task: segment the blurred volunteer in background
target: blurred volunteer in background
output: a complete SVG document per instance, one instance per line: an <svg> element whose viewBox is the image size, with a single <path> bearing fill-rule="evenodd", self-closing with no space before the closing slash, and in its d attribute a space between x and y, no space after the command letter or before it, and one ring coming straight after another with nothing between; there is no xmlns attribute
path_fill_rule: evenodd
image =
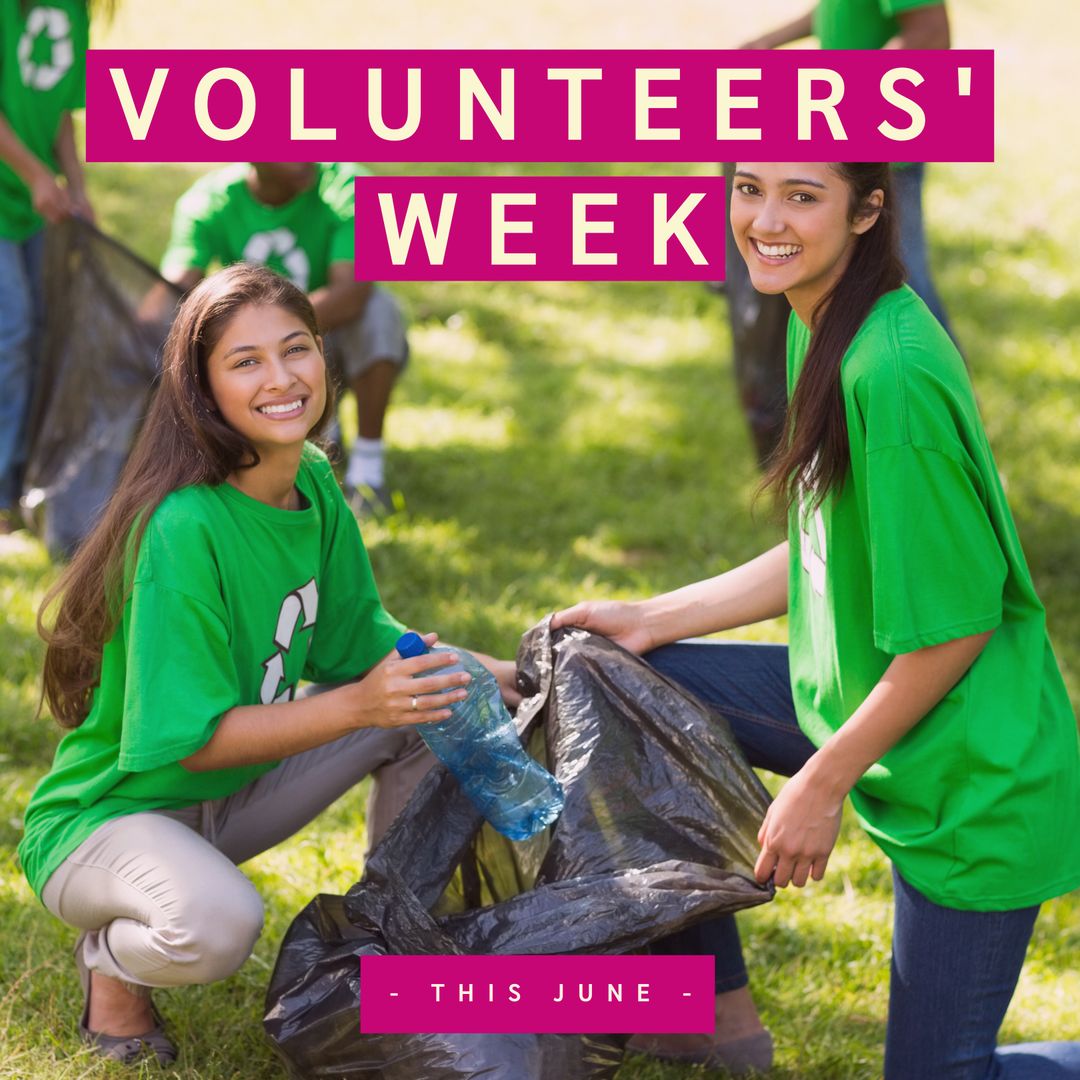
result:
<svg viewBox="0 0 1080 1080"><path fill-rule="evenodd" d="M13 530L26 455L26 426L35 386L35 345L40 341L43 324L43 259L45 223L57 223L73 213L93 220L75 144L71 112L85 105L85 58L89 36L90 6L82 0L52 0L41 5L17 0L0 0L0 534Z"/></svg>

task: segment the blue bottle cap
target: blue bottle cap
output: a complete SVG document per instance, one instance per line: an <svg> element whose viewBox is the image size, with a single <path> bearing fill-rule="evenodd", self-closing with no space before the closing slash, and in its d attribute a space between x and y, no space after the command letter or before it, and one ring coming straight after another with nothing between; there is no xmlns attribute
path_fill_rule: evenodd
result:
<svg viewBox="0 0 1080 1080"><path fill-rule="evenodd" d="M425 654L430 651L419 634L409 631L399 637L396 646L397 651L402 658L409 658Z"/></svg>

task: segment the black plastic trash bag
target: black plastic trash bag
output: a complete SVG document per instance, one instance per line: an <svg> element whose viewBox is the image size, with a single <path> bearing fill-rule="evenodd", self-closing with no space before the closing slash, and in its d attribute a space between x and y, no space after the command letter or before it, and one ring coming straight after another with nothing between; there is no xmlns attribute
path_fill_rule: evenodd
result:
<svg viewBox="0 0 1080 1080"><path fill-rule="evenodd" d="M378 1077L382 1080L568 1080L613 1077L621 1062L625 1036L465 1034L359 1034L359 956L384 954L620 954L645 949L650 942L701 920L771 900L773 889L755 882L756 834L769 801L766 792L736 747L724 718L607 639L578 630L549 632L547 619L524 636L518 656L518 679L526 698L518 712L518 730L546 732L547 764L566 789L565 811L548 833L516 846L493 835L445 768L433 768L374 852L361 880L345 897L318 895L294 921L283 942L267 995L266 1030L293 1077Z"/></svg>
<svg viewBox="0 0 1080 1080"><path fill-rule="evenodd" d="M28 432L28 453L23 502L36 520L44 509L44 540L53 554L70 554L90 529L113 490L144 412L158 367L158 356L181 293L134 253L81 220L71 219L48 230L45 257L45 329Z"/></svg>

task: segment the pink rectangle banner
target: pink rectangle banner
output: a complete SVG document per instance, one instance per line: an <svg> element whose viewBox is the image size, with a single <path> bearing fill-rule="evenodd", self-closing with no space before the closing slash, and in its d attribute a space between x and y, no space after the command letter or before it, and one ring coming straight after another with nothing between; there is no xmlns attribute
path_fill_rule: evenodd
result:
<svg viewBox="0 0 1080 1080"><path fill-rule="evenodd" d="M713 1032L715 1024L714 958L710 956L365 956L360 959L361 996L360 1027L361 1033L686 1033Z"/></svg>
<svg viewBox="0 0 1080 1080"><path fill-rule="evenodd" d="M356 276L358 280L539 281L588 280L603 281L722 280L724 272L725 225L724 183L722 177L368 177L356 179Z"/></svg>
<svg viewBox="0 0 1080 1080"><path fill-rule="evenodd" d="M89 161L444 161L720 161L752 156L758 160L992 161L993 157L993 53L988 50L759 51L707 50L438 50L418 51L91 50L87 70L87 156Z"/></svg>

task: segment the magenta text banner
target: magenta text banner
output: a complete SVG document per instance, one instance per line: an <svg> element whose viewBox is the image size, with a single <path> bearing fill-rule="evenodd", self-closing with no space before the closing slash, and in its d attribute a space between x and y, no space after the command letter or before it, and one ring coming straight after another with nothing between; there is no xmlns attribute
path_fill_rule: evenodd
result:
<svg viewBox="0 0 1080 1080"><path fill-rule="evenodd" d="M92 50L87 71L87 156L90 161L504 161L736 161L751 151L757 160L993 161L993 54L990 50L762 51L401 51Z"/></svg>
<svg viewBox="0 0 1080 1080"><path fill-rule="evenodd" d="M360 1031L366 1033L478 1033L530 1032L675 1033L713 1032L715 1024L714 958L709 956L369 956L361 957Z"/></svg>
<svg viewBox="0 0 1080 1080"><path fill-rule="evenodd" d="M662 280L722 280L724 269L725 223L724 184L721 177L620 177L368 177L356 179L356 275L359 280L542 281L582 280L627 281Z"/></svg>

